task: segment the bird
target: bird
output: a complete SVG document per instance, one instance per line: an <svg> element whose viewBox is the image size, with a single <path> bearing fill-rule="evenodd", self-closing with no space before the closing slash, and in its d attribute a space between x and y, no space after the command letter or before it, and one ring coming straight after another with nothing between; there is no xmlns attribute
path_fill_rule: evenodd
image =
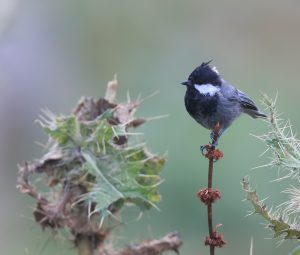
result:
<svg viewBox="0 0 300 255"><path fill-rule="evenodd" d="M213 140L214 132L214 128L219 122L220 128L218 139L222 134L232 123L236 119L243 113L247 114L253 118L268 118L265 114L260 111L252 99L251 99L243 92L237 89L232 85L223 79L216 67L210 65L212 61L204 62L195 68L189 76L187 80L181 83L182 85L186 86L186 91L184 99L186 110L193 119L205 128L211 130L210 136Z"/></svg>

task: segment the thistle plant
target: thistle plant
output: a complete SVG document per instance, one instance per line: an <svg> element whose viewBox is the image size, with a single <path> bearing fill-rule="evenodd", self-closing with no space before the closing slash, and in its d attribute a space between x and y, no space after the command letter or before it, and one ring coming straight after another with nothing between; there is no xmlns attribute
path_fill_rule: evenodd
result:
<svg viewBox="0 0 300 255"><path fill-rule="evenodd" d="M283 191L287 196L286 202L282 203L277 206L270 209L267 206L264 201L260 200L255 190L251 188L248 177L242 180L242 186L246 193L246 197L251 203L254 209L252 213L262 216L267 222L267 227L271 229L274 234L274 238L280 237L284 239L300 239L300 225L299 220L300 206L300 187L299 183L300 171L300 140L297 139L292 130L290 121L285 121L281 119L276 108L276 100L271 99L267 95L263 95L262 102L266 107L270 114L268 119L269 127L269 131L265 134L256 137L264 143L266 147L265 153L269 153L270 157L270 162L263 167L268 167L278 169L279 176L277 182L287 178L292 182L297 182L295 186L289 186Z"/></svg>
<svg viewBox="0 0 300 255"><path fill-rule="evenodd" d="M33 197L36 201L36 207L33 213L35 220L44 229L51 229L56 232L63 229L67 230L78 250L78 254L82 255L111 254L115 255L146 254L159 254L169 250L177 251L182 242L177 233L170 233L161 239L149 241L118 251L113 250L106 245L106 241L114 229L121 225L121 209L125 206L135 206L142 212L156 207L160 199L158 188L161 183L160 173L165 163L166 158L164 156L152 154L141 140L142 134L131 130L145 123L146 119L133 116L142 100L131 101L130 99L125 103L116 103L115 98L117 90L117 83L116 79L108 83L105 97L98 100L91 98L82 98L72 113L68 116L56 115L47 110L38 120L44 131L49 137L45 155L41 159L19 165L18 187L20 191Z"/></svg>

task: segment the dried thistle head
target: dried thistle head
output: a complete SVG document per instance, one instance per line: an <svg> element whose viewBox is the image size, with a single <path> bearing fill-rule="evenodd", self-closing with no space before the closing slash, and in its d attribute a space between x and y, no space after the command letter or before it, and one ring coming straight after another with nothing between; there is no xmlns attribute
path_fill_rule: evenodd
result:
<svg viewBox="0 0 300 255"><path fill-rule="evenodd" d="M71 115L65 116L58 116L48 111L44 111L44 116L41 116L39 122L49 137L49 141L46 154L39 160L21 165L19 169L18 187L20 191L33 197L37 204L34 213L35 220L44 228L50 228L56 230L65 228L74 236L75 242L83 236L93 239L95 248L101 244L110 230L112 223L122 208L128 204L137 206L142 211L155 207L160 198L158 187L161 182L160 172L165 162L164 157L150 153L145 144L138 139L143 134L134 132L129 132L130 128L136 128L147 120L133 116L140 103L139 101L130 101L126 103L114 103L117 87L116 79L108 83L106 97L95 100L91 98L82 98ZM41 182L37 184L41 176L43 177Z"/></svg>

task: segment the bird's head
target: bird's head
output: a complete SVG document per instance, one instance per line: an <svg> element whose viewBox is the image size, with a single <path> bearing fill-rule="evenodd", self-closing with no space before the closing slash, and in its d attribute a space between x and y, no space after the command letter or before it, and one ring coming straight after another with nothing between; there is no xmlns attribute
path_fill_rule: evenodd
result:
<svg viewBox="0 0 300 255"><path fill-rule="evenodd" d="M196 84L201 85L205 84L220 85L221 83L221 79L218 71L215 66L210 66L211 61L209 61L203 63L194 69L192 73L189 75L188 80L181 83L182 85L191 86Z"/></svg>

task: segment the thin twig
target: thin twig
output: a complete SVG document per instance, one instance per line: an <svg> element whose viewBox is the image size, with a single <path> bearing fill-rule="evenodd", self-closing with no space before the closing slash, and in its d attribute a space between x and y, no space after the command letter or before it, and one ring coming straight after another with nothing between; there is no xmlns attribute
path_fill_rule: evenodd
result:
<svg viewBox="0 0 300 255"><path fill-rule="evenodd" d="M120 251L114 252L106 252L102 255L155 255L159 255L165 253L163 252L173 251L177 253L179 253L179 247L181 246L182 242L180 237L178 233L176 232L172 232L159 239L149 240L150 241L145 241L136 245L132 245Z"/></svg>
<svg viewBox="0 0 300 255"><path fill-rule="evenodd" d="M209 158L209 162L208 181L208 190L212 190L213 168L214 160L214 159L213 155L215 150L215 145L218 139L220 127L219 123L218 122L214 129L214 134L212 142L212 146L211 146L209 151L207 152L212 155ZM207 206L208 226L210 239L211 238L212 240L214 238L213 229L212 219L213 215L212 207L212 203L209 203ZM210 255L214 255L215 253L215 247L214 245L210 245Z"/></svg>
<svg viewBox="0 0 300 255"><path fill-rule="evenodd" d="M210 145L206 145L202 147L202 152L205 157L209 159L208 176L208 185L206 189L203 189L198 192L198 196L201 200L207 207L207 217L209 233L209 237L206 237L205 241L205 245L210 245L210 255L215 255L215 247L221 247L226 243L224 239L222 234L217 232L217 230L213 228L213 216L212 203L221 198L221 194L219 190L213 190L212 188L213 174L213 170L214 162L218 160L223 157L223 153L219 150L215 148L218 141L219 134L220 130L220 126L218 122L216 126L215 125L212 141ZM203 151L207 151L204 155Z"/></svg>
<svg viewBox="0 0 300 255"><path fill-rule="evenodd" d="M91 242L90 241L88 238L89 237L83 237L79 242L77 247L78 253L78 255L92 255L94 254Z"/></svg>

